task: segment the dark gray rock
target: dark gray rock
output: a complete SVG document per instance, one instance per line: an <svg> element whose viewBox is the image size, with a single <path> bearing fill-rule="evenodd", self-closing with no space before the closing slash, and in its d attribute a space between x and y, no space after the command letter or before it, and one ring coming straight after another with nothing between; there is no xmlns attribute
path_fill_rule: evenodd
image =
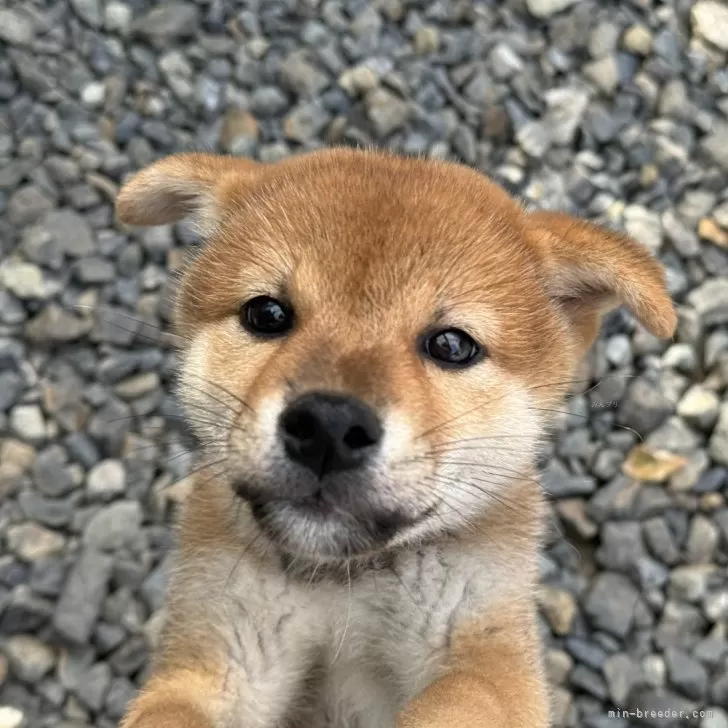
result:
<svg viewBox="0 0 728 728"><path fill-rule="evenodd" d="M622 575L611 572L603 572L597 576L584 602L584 611L594 627L605 631L617 637L622 638L629 634L634 621L635 611L640 601L639 593L631 581Z"/></svg>
<svg viewBox="0 0 728 728"><path fill-rule="evenodd" d="M107 588L113 565L113 559L109 556L87 547L81 554L69 576L53 617L53 624L59 635L75 644L83 644L89 639L101 609L101 605L106 595Z"/></svg>

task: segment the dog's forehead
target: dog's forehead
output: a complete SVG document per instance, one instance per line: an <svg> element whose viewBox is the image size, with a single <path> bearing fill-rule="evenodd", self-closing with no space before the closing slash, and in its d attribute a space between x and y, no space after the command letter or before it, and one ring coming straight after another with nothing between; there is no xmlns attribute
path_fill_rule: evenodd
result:
<svg viewBox="0 0 728 728"><path fill-rule="evenodd" d="M287 261L287 267L310 285L317 277L333 291L342 286L394 292L415 284L442 288L449 283L459 286L475 275L481 280L491 271L528 263L528 252L522 236L523 215L517 204L488 179L464 167L378 155L353 156L345 154L297 159L265 180L252 195L234 201L232 226L248 231L250 243L263 258L275 247L275 255Z"/></svg>

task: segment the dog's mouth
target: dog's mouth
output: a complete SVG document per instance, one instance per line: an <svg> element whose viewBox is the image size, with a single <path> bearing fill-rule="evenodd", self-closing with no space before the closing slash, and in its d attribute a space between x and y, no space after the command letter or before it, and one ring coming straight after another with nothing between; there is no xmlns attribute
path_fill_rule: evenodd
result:
<svg viewBox="0 0 728 728"><path fill-rule="evenodd" d="M435 512L435 505L412 517L400 508L385 509L361 497L342 503L320 490L298 497L266 497L249 484L235 483L235 492L250 504L252 514L259 527L280 550L299 558L334 560L377 553L385 549L398 536L425 520Z"/></svg>

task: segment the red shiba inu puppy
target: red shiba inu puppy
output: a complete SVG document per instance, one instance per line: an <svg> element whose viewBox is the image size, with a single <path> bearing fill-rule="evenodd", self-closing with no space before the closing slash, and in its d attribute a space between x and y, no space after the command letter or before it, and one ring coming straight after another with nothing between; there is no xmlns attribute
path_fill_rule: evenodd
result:
<svg viewBox="0 0 728 728"><path fill-rule="evenodd" d="M182 519L177 563L167 598L165 627L153 675L123 721L124 728L540 728L548 725L548 697L540 660L534 592L543 507L533 465L537 448L606 312L624 303L647 329L663 338L672 335L676 319L660 266L640 245L621 235L554 212L527 212L488 179L464 166L341 149L308 154L272 165L202 154L172 156L140 172L121 191L117 206L119 219L131 225L157 225L192 217L206 241L180 282L176 324L184 342L180 395L205 452Z"/></svg>

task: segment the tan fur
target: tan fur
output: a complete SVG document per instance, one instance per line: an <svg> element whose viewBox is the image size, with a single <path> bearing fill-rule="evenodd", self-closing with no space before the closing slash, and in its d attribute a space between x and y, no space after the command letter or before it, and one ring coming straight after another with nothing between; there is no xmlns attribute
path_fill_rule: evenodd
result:
<svg viewBox="0 0 728 728"><path fill-rule="evenodd" d="M177 565L168 594L166 626L153 677L122 723L123 728L482 728L543 728L548 724L546 691L537 636L534 593L543 504L533 473L534 457L580 359L597 334L602 314L623 302L655 335L671 336L676 320L659 264L629 238L556 213L527 213L490 181L462 166L349 150L329 150L270 165L207 155L177 155L143 170L122 189L116 210L125 223L151 225L193 216L207 240L181 281L177 326L186 343L180 393L191 423L206 446L206 464L197 474L181 525ZM341 529L357 529L342 507L341 523L283 514L287 527L272 538L231 486L242 478L267 493L282 493L294 483L276 437L276 419L291 397L316 389L353 394L380 414L385 432L375 467L362 485L373 508L403 512L412 520L385 543L342 556L331 551ZM486 358L468 369L448 372L424 360L417 342L428 330L451 327L465 329L488 350ZM290 300L297 314L294 329L283 339L257 340L240 328L240 305L259 294Z"/></svg>

